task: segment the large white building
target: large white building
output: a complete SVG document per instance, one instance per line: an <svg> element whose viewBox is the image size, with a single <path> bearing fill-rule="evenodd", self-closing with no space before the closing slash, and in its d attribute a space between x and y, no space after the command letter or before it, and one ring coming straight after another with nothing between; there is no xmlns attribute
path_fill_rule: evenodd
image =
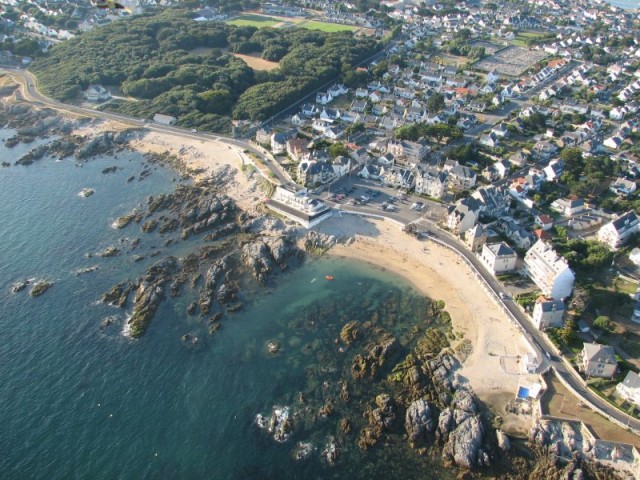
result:
<svg viewBox="0 0 640 480"><path fill-rule="evenodd" d="M551 245L546 243L542 240L538 240L526 253L524 261L525 267L530 277L540 289L544 295L552 298L556 300L562 300L570 296L573 286L575 278L574 274L568 265L567 260L557 254L553 249Z"/></svg>
<svg viewBox="0 0 640 480"><path fill-rule="evenodd" d="M493 274L497 274L515 270L517 258L516 252L504 242L492 244L483 244L482 251L480 258L482 262Z"/></svg>
<svg viewBox="0 0 640 480"><path fill-rule="evenodd" d="M599 229L597 234L598 240L608 245L611 249L615 250L622 246L632 234L640 231L640 222L638 216L632 211L630 211L603 226Z"/></svg>
<svg viewBox="0 0 640 480"><path fill-rule="evenodd" d="M319 200L309 197L306 189L295 190L282 187L277 187L272 198L267 201L267 206L271 209L300 224L306 228L310 228L320 223L332 215L332 210Z"/></svg>

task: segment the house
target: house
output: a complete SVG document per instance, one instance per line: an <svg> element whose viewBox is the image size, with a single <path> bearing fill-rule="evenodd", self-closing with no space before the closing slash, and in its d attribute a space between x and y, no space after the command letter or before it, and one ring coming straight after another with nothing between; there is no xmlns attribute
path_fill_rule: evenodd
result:
<svg viewBox="0 0 640 480"><path fill-rule="evenodd" d="M317 106L314 105L316 104L304 104L301 108L301 110L302 114L308 117L312 117L316 115L317 114L319 110Z"/></svg>
<svg viewBox="0 0 640 480"><path fill-rule="evenodd" d="M515 270L517 258L516 252L504 242L492 244L484 244L481 251L480 259L491 273L496 274Z"/></svg>
<svg viewBox="0 0 640 480"><path fill-rule="evenodd" d="M416 193L426 195L438 199L442 199L445 195L448 189L449 177L448 173L444 171L439 171L434 168L426 168L422 170L418 170L416 177L415 190Z"/></svg>
<svg viewBox="0 0 640 480"><path fill-rule="evenodd" d="M557 300L562 300L570 296L572 291L575 278L574 274L569 267L566 259L558 255L553 249L551 245L542 240L538 240L525 254L524 263L525 268L530 277L534 282L539 287L543 294Z"/></svg>
<svg viewBox="0 0 640 480"><path fill-rule="evenodd" d="M640 408L640 375L632 371L629 371L622 382L619 383L616 387L616 394L621 398L628 402L633 403L638 408Z"/></svg>
<svg viewBox="0 0 640 480"><path fill-rule="evenodd" d="M102 85L90 85L84 93L85 98L89 101L94 103L105 101L111 98L111 95L109 91L105 89Z"/></svg>
<svg viewBox="0 0 640 480"><path fill-rule="evenodd" d="M361 170L358 174L361 178L375 180L381 180L381 167L376 165L370 164L365 164Z"/></svg>
<svg viewBox="0 0 640 480"><path fill-rule="evenodd" d="M539 213L538 213L535 218L535 223L541 227L543 231L547 231L551 229L553 226L553 218L550 216L545 214Z"/></svg>
<svg viewBox="0 0 640 480"><path fill-rule="evenodd" d="M396 166L390 167L382 167L381 172L382 172L381 177L382 182L387 186L396 188L409 189L413 188L415 180L415 173L410 169L403 168Z"/></svg>
<svg viewBox="0 0 640 480"><path fill-rule="evenodd" d="M472 228L468 230L464 233L465 243L471 252L475 252L482 248L486 242L488 237L487 228L482 225L478 223Z"/></svg>
<svg viewBox="0 0 640 480"><path fill-rule="evenodd" d="M622 197L626 197L630 195L636 191L637 187L635 181L627 179L622 177L618 177L615 182L610 185L609 190L616 194L617 196Z"/></svg>
<svg viewBox="0 0 640 480"><path fill-rule="evenodd" d="M449 170L449 184L452 189L459 190L468 190L475 186L477 178L477 173L469 168L469 167L461 165L457 165Z"/></svg>
<svg viewBox="0 0 640 480"><path fill-rule="evenodd" d="M291 132L277 132L271 135L271 150L274 155L282 154L286 152L287 142L290 139L295 135Z"/></svg>
<svg viewBox="0 0 640 480"><path fill-rule="evenodd" d="M505 214L510 207L511 199L508 194L508 189L503 187L488 186L480 188L474 192L471 196L480 202L481 213L483 216L490 217L499 217Z"/></svg>
<svg viewBox="0 0 640 480"><path fill-rule="evenodd" d="M580 354L580 366L585 376L590 377L611 378L615 375L617 368L617 361L615 356L615 352L612 346L598 344L585 342L582 352Z"/></svg>
<svg viewBox="0 0 640 480"><path fill-rule="evenodd" d="M498 123L500 124L494 126L491 130L491 132L497 136L502 138L506 137L509 133L508 126L504 123Z"/></svg>
<svg viewBox="0 0 640 480"><path fill-rule="evenodd" d="M560 198L555 200L551 203L550 208L554 210L567 217L571 217L583 212L586 208L583 200L578 198Z"/></svg>
<svg viewBox="0 0 640 480"><path fill-rule="evenodd" d="M273 132L267 130L263 128L261 128L256 131L256 135L255 137L256 143L260 144L261 145L266 146L270 145L271 139Z"/></svg>
<svg viewBox="0 0 640 480"><path fill-rule="evenodd" d="M564 171L564 162L559 159L555 159L550 161L548 165L543 169L545 176L548 181L557 181Z"/></svg>
<svg viewBox="0 0 640 480"><path fill-rule="evenodd" d="M624 139L623 138L617 135L615 135L605 139L603 142L603 145L613 150L618 150L624 141Z"/></svg>
<svg viewBox="0 0 640 480"><path fill-rule="evenodd" d="M558 328L563 326L563 317L566 309L563 301L539 296L535 303L532 314L532 320L538 329L543 330L550 328Z"/></svg>
<svg viewBox="0 0 640 480"><path fill-rule="evenodd" d="M468 197L457 201L459 202L448 207L446 220L448 228L454 233L459 235L464 233L476 224L480 213L480 205L478 201L472 197Z"/></svg>
<svg viewBox="0 0 640 480"><path fill-rule="evenodd" d="M153 117L153 121L156 123L164 125L172 125L176 123L177 122L177 118L172 116L158 113L156 113Z"/></svg>
<svg viewBox="0 0 640 480"><path fill-rule="evenodd" d="M314 186L327 183L334 179L336 176L332 167L331 164L325 161L318 161L308 160L308 161L299 162L297 175L298 175L299 182L305 186Z"/></svg>
<svg viewBox="0 0 640 480"><path fill-rule="evenodd" d="M309 160L311 153L308 147L308 140L303 138L293 138L286 141L286 151L289 156L293 159L298 162Z"/></svg>
<svg viewBox="0 0 640 480"><path fill-rule="evenodd" d="M483 134L478 141L479 144L492 148L498 147L499 141L498 137L495 133L491 132L487 134Z"/></svg>
<svg viewBox="0 0 640 480"><path fill-rule="evenodd" d="M527 229L510 217L504 217L499 220L497 225L504 235L512 241L518 248L527 249L535 242L535 236Z"/></svg>
<svg viewBox="0 0 640 480"><path fill-rule="evenodd" d="M362 113L366 110L367 106L367 102L366 100L358 99L354 99L352 102L350 107L353 112Z"/></svg>
<svg viewBox="0 0 640 480"><path fill-rule="evenodd" d="M406 163L418 164L425 158L430 149L427 141L425 139L415 142L404 140L399 140L391 139L387 145L387 152L392 153L397 160L402 160Z"/></svg>
<svg viewBox="0 0 640 480"><path fill-rule="evenodd" d="M334 171L334 175L338 178L342 177L346 175L350 172L352 164L351 158L343 156L338 156L332 160L331 165Z"/></svg>
<svg viewBox="0 0 640 480"><path fill-rule="evenodd" d="M629 211L616 219L606 224L599 229L597 235L598 240L608 245L613 251L624 245L629 237L640 230L640 223L638 217L634 211Z"/></svg>
<svg viewBox="0 0 640 480"><path fill-rule="evenodd" d="M326 92L318 92L316 96L316 103L320 104L321 105L326 105L332 101L333 97L330 93Z"/></svg>

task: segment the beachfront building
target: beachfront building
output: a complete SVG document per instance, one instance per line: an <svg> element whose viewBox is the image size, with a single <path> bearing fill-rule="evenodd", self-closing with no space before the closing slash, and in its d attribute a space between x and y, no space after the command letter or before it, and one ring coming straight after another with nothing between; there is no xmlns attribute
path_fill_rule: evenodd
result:
<svg viewBox="0 0 640 480"><path fill-rule="evenodd" d="M632 371L629 371L622 382L619 383L616 387L616 394L621 398L628 402L633 403L638 408L640 408L640 375Z"/></svg>
<svg viewBox="0 0 640 480"><path fill-rule="evenodd" d="M320 223L331 216L331 209L318 199L311 198L307 193L305 188L299 189L280 187L276 188L273 197L266 202L267 207L276 212L300 224L306 228L310 228Z"/></svg>
<svg viewBox="0 0 640 480"><path fill-rule="evenodd" d="M627 239L633 234L640 231L640 222L637 215L634 211L629 211L618 218L608 223L599 229L597 235L598 240L608 245L612 250L616 250L626 243Z"/></svg>
<svg viewBox="0 0 640 480"><path fill-rule="evenodd" d="M524 263L526 271L534 282L539 287L543 294L556 300L563 300L571 295L575 277L573 271L569 268L567 260L557 254L550 244L548 244L543 240L538 240L527 252L524 259Z"/></svg>
<svg viewBox="0 0 640 480"><path fill-rule="evenodd" d="M467 197L460 200L454 205L448 206L446 221L447 228L457 235L463 234L474 226L477 222L480 212L480 205L478 201L471 197Z"/></svg>
<svg viewBox="0 0 640 480"><path fill-rule="evenodd" d="M566 309L563 301L539 296L535 304L532 314L532 320L538 329L543 330L550 328L562 327L564 314Z"/></svg>
<svg viewBox="0 0 640 480"><path fill-rule="evenodd" d="M582 352L580 354L580 366L585 376L590 377L611 378L615 375L617 368L617 361L615 356L615 352L612 346L585 342Z"/></svg>
<svg viewBox="0 0 640 480"><path fill-rule="evenodd" d="M482 262L493 275L515 270L517 258L516 252L504 242L500 242L501 243L487 244L483 245L480 259Z"/></svg>
<svg viewBox="0 0 640 480"><path fill-rule="evenodd" d="M442 199L448 191L448 173L437 169L427 167L429 168L419 169L416 176L415 191L416 193L426 195L438 199Z"/></svg>
<svg viewBox="0 0 640 480"><path fill-rule="evenodd" d="M482 225L478 223L472 228L467 231L464 235L465 239L465 243L467 247L470 251L475 252L481 249L486 243L488 237L487 228Z"/></svg>

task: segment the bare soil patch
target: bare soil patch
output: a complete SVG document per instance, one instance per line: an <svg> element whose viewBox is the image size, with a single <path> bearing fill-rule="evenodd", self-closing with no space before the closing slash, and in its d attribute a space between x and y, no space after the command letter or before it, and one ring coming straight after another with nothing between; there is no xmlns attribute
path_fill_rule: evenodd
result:
<svg viewBox="0 0 640 480"><path fill-rule="evenodd" d="M264 71L268 71L273 70L279 67L279 63L265 60L261 58L259 54L237 54L237 52L234 56L241 59L246 62L248 66L254 70Z"/></svg>

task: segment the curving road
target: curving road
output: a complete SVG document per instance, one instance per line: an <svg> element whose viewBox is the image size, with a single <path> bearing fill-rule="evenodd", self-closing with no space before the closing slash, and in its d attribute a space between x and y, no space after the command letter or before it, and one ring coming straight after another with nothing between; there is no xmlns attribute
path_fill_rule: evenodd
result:
<svg viewBox="0 0 640 480"><path fill-rule="evenodd" d="M259 149L248 142L223 135L204 132L194 132L188 129L175 126L158 124L128 116L59 102L42 94L38 89L36 77L29 71L2 67L0 73L5 73L11 76L21 87L21 91L25 100L31 103L89 117L115 121L136 128L172 134L188 138L203 140L212 140L236 146L255 155L261 159L273 176L270 180L276 179L281 185L290 182L281 171L273 165L272 160Z"/></svg>
<svg viewBox="0 0 640 480"><path fill-rule="evenodd" d="M34 75L27 71L0 67L0 72L10 74L21 86L25 100L37 104L91 117L117 121L133 127L162 132L203 140L213 140L237 146L254 154L261 158L269 170L282 185L290 182L275 164L261 151L248 142L215 134L195 132L179 127L154 124L128 116L61 103L43 95L38 91L37 80ZM636 433L640 432L640 421L617 409L586 387L578 374L563 358L556 355L556 349L538 329L532 324L527 315L510 300L499 300L518 323L531 343L537 348L542 359L541 371L551 367L556 375L565 381L580 396L582 401L590 405L592 409L605 413L614 419L621 425L633 429ZM478 259L453 236L441 230L432 229L429 235L433 241L446 245L465 258L474 267L498 298L499 293L506 293L494 276L488 273ZM407 224L407 219L391 212L375 211L376 214ZM357 209L348 209L357 213Z"/></svg>

